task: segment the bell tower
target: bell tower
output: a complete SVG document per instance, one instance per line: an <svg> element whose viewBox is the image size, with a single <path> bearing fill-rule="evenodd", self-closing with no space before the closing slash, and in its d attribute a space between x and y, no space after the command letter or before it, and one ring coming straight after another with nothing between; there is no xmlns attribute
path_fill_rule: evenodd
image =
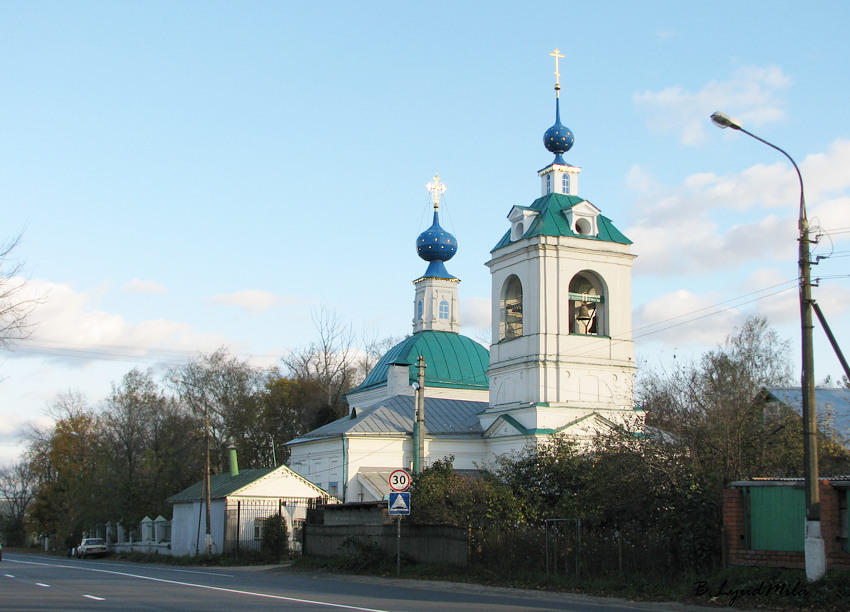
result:
<svg viewBox="0 0 850 612"><path fill-rule="evenodd" d="M631 323L631 243L595 205L578 195L578 167L565 163L563 156L574 146L574 134L560 122L558 60L564 57L557 49L551 54L555 59L556 123L544 133L544 145L555 157L552 163L538 172L541 182L541 196L528 206L513 206L508 213L509 229L492 250L489 263L492 285L492 340L490 364L490 400L488 410L481 415L482 427L496 432L500 418L526 434L562 432L591 417L617 424L633 413L634 354Z"/></svg>

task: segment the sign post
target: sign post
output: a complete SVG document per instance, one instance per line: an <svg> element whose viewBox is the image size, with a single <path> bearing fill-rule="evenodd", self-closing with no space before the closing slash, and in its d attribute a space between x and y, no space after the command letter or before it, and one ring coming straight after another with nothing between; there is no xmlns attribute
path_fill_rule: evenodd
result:
<svg viewBox="0 0 850 612"><path fill-rule="evenodd" d="M394 491L389 494L388 511L389 516L397 516L397 574L400 574L401 524L401 517L410 514L410 493L406 492L410 485L410 475L405 469L397 469L390 474L389 481L390 488Z"/></svg>

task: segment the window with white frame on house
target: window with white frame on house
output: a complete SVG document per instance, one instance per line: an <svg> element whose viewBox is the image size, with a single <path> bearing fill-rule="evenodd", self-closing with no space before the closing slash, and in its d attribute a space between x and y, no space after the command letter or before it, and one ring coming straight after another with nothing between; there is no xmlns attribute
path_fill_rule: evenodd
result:
<svg viewBox="0 0 850 612"><path fill-rule="evenodd" d="M440 301L439 308L439 319L449 319L449 305L448 301Z"/></svg>

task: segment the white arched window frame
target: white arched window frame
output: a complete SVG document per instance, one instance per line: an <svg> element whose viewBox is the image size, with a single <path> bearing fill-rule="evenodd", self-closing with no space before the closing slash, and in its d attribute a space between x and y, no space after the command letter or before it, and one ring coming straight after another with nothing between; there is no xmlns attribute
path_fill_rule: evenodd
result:
<svg viewBox="0 0 850 612"><path fill-rule="evenodd" d="M569 317L571 334L602 336L608 336L608 303L607 288L602 278L594 272L586 270L575 275L571 280L569 286Z"/></svg>
<svg viewBox="0 0 850 612"><path fill-rule="evenodd" d="M439 319L449 319L449 305L448 301L442 300L439 305Z"/></svg>

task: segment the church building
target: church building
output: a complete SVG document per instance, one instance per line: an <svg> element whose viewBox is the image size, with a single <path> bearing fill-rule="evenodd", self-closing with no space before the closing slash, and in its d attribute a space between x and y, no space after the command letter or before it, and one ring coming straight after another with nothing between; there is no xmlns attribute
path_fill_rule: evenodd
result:
<svg viewBox="0 0 850 612"><path fill-rule="evenodd" d="M544 145L555 159L539 172L542 195L527 206L515 205L508 211L509 228L492 249L489 263L492 285L492 344L489 350L460 333L458 283L444 265L457 253L457 240L439 225L439 205L445 188L437 176L428 186L434 206L433 224L417 238L417 253L429 264L424 274L414 281L413 334L389 350L359 386L347 394L351 414L289 442L291 469L345 502L380 500L389 492L388 476L394 469L419 467L451 455L457 470L478 470L496 456L515 451L560 432L587 441L601 429L632 424L639 418L633 402L634 356L631 325L631 243L595 205L578 195L578 167L566 163L563 157L573 146L575 136L560 121L559 51L555 49L555 124L544 133ZM417 398L421 396L425 407L417 411ZM424 413L424 421L417 422L417 414Z"/></svg>

